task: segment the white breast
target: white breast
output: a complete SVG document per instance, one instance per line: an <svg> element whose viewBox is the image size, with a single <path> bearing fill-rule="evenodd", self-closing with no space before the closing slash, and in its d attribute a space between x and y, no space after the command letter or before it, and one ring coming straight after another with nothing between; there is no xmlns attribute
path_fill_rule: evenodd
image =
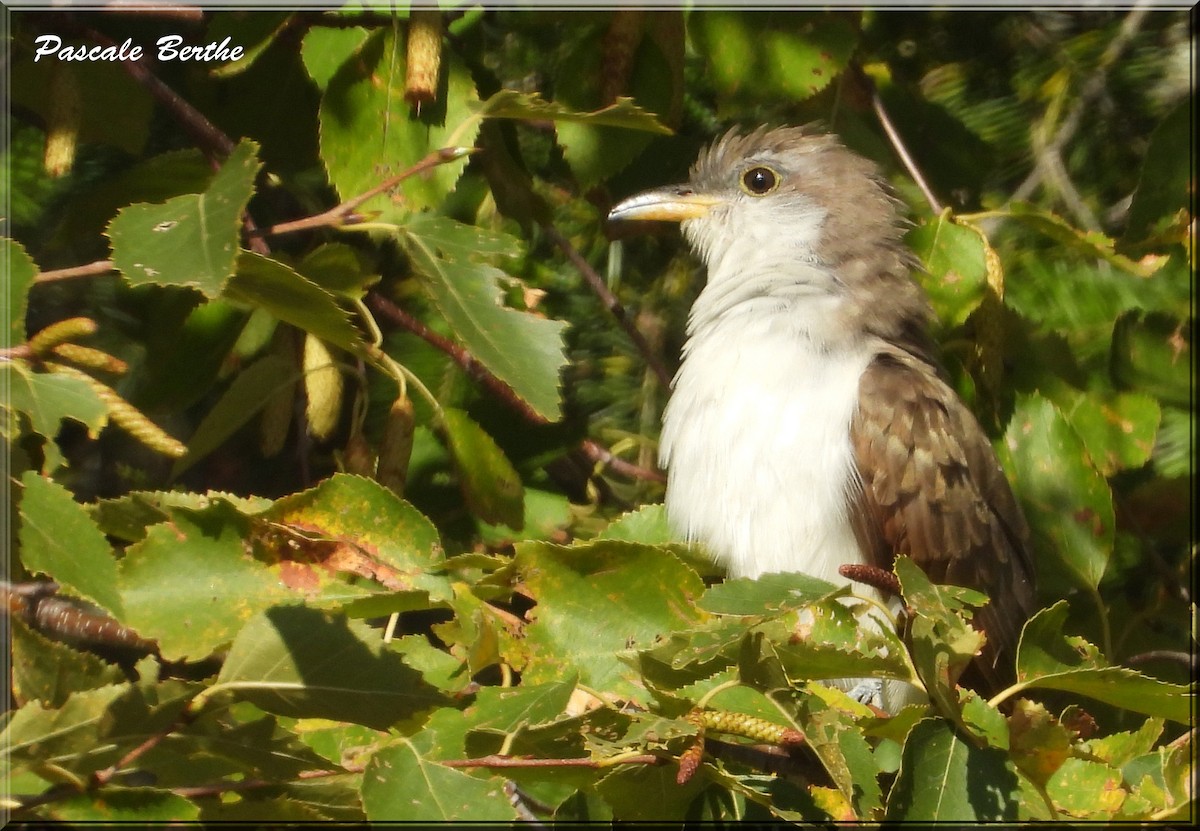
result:
<svg viewBox="0 0 1200 831"><path fill-rule="evenodd" d="M828 340L812 337L831 319L819 302L773 309L765 298L699 326L690 340L664 418L659 457L668 471L667 508L671 523L690 540L701 542L732 576L752 576L775 571L799 571L840 584L847 582L836 573L838 565L864 561L849 521L848 498L857 483L848 431L857 403L859 378L872 357L865 345L843 342L831 350Z"/></svg>

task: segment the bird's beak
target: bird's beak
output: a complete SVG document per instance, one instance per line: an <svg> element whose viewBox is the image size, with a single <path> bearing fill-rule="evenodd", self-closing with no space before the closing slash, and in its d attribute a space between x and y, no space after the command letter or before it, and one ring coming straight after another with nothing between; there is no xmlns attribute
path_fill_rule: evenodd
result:
<svg viewBox="0 0 1200 831"><path fill-rule="evenodd" d="M702 217L720 201L717 197L699 192L686 185L676 185L645 191L625 199L612 208L608 216L608 221L649 220L680 222Z"/></svg>

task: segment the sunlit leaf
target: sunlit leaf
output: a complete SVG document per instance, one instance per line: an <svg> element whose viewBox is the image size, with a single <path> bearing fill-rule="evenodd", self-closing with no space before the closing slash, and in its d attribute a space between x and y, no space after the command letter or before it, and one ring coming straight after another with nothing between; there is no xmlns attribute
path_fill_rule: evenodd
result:
<svg viewBox="0 0 1200 831"><path fill-rule="evenodd" d="M502 89L477 106L477 112L484 117L542 121L563 121L636 130L669 135L672 131L661 122L658 116L637 106L632 98L618 98L613 104L594 111L575 111L558 102L545 100L536 93L525 93L510 89Z"/></svg>
<svg viewBox="0 0 1200 831"><path fill-rule="evenodd" d="M444 766L423 756L409 740L404 739L377 752L368 764L364 779L363 798L368 817L374 822L502 822L516 819L516 812L505 793L503 779L497 776L481 778L462 771Z"/></svg>
<svg viewBox="0 0 1200 831"><path fill-rule="evenodd" d="M566 323L507 308L501 304L501 291L499 283L507 275L493 266L473 261L464 253L497 244L495 236L447 219L429 217L403 228L408 247L438 308L471 354L547 420L556 420L560 414L559 375L565 363L563 336Z"/></svg>
<svg viewBox="0 0 1200 831"><path fill-rule="evenodd" d="M43 452L46 458L45 469L52 471L59 466L62 457L54 440L64 419L76 421L87 427L89 435L94 437L107 422L107 406L84 380L64 374L33 372L22 362L6 361L0 363L0 382L8 390L9 400L6 404L27 416L33 431L44 437Z"/></svg>
<svg viewBox="0 0 1200 831"><path fill-rule="evenodd" d="M888 799L887 820L902 822L942 822L964 823L996 821L1013 822L1018 818L1017 805L1018 778L1015 768L1004 751L993 748L979 748L959 737L948 723L937 719L926 719L916 724L905 743L901 768Z"/></svg>
<svg viewBox="0 0 1200 831"><path fill-rule="evenodd" d="M460 133L457 128L471 117L471 106L478 101L471 77L454 50L444 52L440 76L441 82L435 101L421 105L419 112L405 99L405 52L403 35L391 26L373 32L355 53L355 59L343 62L326 84L320 107L320 151L331 181L343 200L362 194L386 179L403 172L431 152L447 146L470 146L474 141L479 121L470 118L471 127ZM466 162L464 158L440 165L422 176L410 177L396 187L395 197L384 194L364 204L363 210L379 211L381 221L396 221L411 212L438 205L453 188ZM327 69L316 70L310 57L309 69L323 76Z"/></svg>
<svg viewBox="0 0 1200 831"><path fill-rule="evenodd" d="M34 573L46 575L60 584L66 592L96 603L117 617L122 615L122 599L117 590L117 562L108 543L82 505L78 504L63 486L32 471L26 471L21 479L23 494L20 505L20 558L25 568Z"/></svg>
<svg viewBox="0 0 1200 831"><path fill-rule="evenodd" d="M647 691L639 689L619 657L654 643L655 638L700 622L705 616L694 605L703 588L699 578L676 559L654 548L607 540L568 548L544 543L526 543L517 545L517 565L537 602L526 637L531 655L524 675L525 683L539 683L561 678L564 672L577 672L583 685L643 700Z"/></svg>
<svg viewBox="0 0 1200 831"><path fill-rule="evenodd" d="M163 657L169 660L200 659L231 642L244 625L254 615L275 604L299 599L263 564L246 555L245 544L249 523L227 503L217 500L208 510L192 513L177 512L171 521L150 527L143 540L130 546L120 564L120 589L125 612L121 620L144 637L156 639Z"/></svg>
<svg viewBox="0 0 1200 831"><path fill-rule="evenodd" d="M1063 628L1069 610L1066 601L1061 601L1039 612L1026 624L1017 653L1017 679L1023 687L1061 690L1081 694L1125 709L1188 724L1193 705L1194 691L1188 686L1164 682L1123 667L1108 666L1095 646L1078 637L1064 635Z"/></svg>
<svg viewBox="0 0 1200 831"><path fill-rule="evenodd" d="M0 257L4 258L3 273L7 283L6 287L7 299L5 307L7 314L3 338L0 342L6 344L23 342L26 336L25 327L25 319L27 308L27 295L38 272L37 266L21 244L8 238L0 238Z"/></svg>
<svg viewBox="0 0 1200 831"><path fill-rule="evenodd" d="M420 674L406 665L400 655L385 648L380 633L363 623L297 606L277 606L257 615L244 627L230 649L213 689L231 693L271 712L298 717L335 719L383 729L420 711L446 703L440 693L421 679Z"/></svg>
<svg viewBox="0 0 1200 831"><path fill-rule="evenodd" d="M1071 585L1097 586L1112 553L1115 523L1111 493L1105 479L1090 461L1084 444L1062 413L1049 401L1036 394L1019 398L1005 436L1006 469L1015 481L1015 489L1024 506L1040 555L1039 580L1043 591L1060 591Z"/></svg>
<svg viewBox="0 0 1200 831"><path fill-rule="evenodd" d="M257 156L258 145L243 139L225 161L204 192L175 197L161 204L136 204L122 209L109 225L106 232L111 240L115 265L132 285L157 284L195 287L211 298L217 296L233 272L238 253L242 214L254 190L254 179L259 167Z"/></svg>
<svg viewBox="0 0 1200 831"><path fill-rule="evenodd" d="M225 288L224 294L227 298L263 309L278 318L335 345L353 352L363 345L357 330L329 292L311 282L283 263L248 251L242 251L237 258L237 272Z"/></svg>
<svg viewBox="0 0 1200 831"><path fill-rule="evenodd" d="M924 272L918 275L937 313L942 326L948 329L963 323L983 300L987 284L987 269L985 241L976 230L957 223L948 215L928 219L908 234L908 241L924 265Z"/></svg>

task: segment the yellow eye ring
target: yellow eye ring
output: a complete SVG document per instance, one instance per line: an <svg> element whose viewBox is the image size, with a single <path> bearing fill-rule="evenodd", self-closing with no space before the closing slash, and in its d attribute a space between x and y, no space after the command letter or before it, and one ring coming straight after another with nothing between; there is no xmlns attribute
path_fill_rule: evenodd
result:
<svg viewBox="0 0 1200 831"><path fill-rule="evenodd" d="M764 166L755 166L744 173L741 178L742 189L750 195L761 196L769 193L777 188L779 183L779 177L773 170Z"/></svg>

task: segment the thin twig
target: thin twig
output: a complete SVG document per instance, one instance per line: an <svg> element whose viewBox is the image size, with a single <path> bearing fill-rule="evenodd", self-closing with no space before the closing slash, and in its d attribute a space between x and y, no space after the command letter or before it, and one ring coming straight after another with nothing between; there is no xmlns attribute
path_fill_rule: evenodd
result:
<svg viewBox="0 0 1200 831"><path fill-rule="evenodd" d="M84 265L39 272L35 278L35 282L40 283L89 276L95 276L112 272L116 270L113 260L98 260Z"/></svg>
<svg viewBox="0 0 1200 831"><path fill-rule="evenodd" d="M664 762L661 758L652 754L636 754L622 757L611 761L586 758L561 758L553 759L513 757L496 755L460 760L439 760L439 764L449 767L462 768L482 767L491 768L553 768L568 767L601 768L618 765L638 764L643 765L656 765Z"/></svg>
<svg viewBox="0 0 1200 831"><path fill-rule="evenodd" d="M880 95L873 82L866 78L870 84L872 107L899 158L918 187L922 192L934 216L942 214L943 207L937 198L910 154L899 133L892 122L884 106Z"/></svg>
<svg viewBox="0 0 1200 831"><path fill-rule="evenodd" d="M523 400L504 382L494 375L467 350L445 337L433 331L422 322L406 312L390 300L377 292L370 292L366 298L366 303L373 313L382 317L416 335L452 359L466 374L533 424L541 426L551 423Z"/></svg>
<svg viewBox="0 0 1200 831"><path fill-rule="evenodd" d="M135 60L122 60L125 70L178 120L202 149L212 158L223 158L233 151L235 144L226 134L214 125L197 109L155 75L146 58ZM106 36L88 27L81 27L83 34L90 40L104 46L116 46L115 42Z"/></svg>
<svg viewBox="0 0 1200 831"><path fill-rule="evenodd" d="M663 387L670 388L671 376L656 352L630 318L626 310L595 270L557 229L546 222L539 226L547 236L565 255L581 274L592 291L601 301L632 341Z"/></svg>
<svg viewBox="0 0 1200 831"><path fill-rule="evenodd" d="M1133 6L1124 20L1119 31L1100 57L1094 72L1084 84L1079 95L1053 138L1041 151L1035 168L1014 191L1009 202L1025 201L1048 175L1052 176L1056 172L1053 165L1046 165L1044 161L1047 156L1052 155L1058 158L1058 167L1062 168L1061 151L1074 136L1080 125L1084 114L1104 89L1108 71L1133 40L1140 28L1149 10L1149 4L1143 0Z"/></svg>
<svg viewBox="0 0 1200 831"><path fill-rule="evenodd" d="M364 221L365 217L355 214L355 209L365 201L394 187L403 181L413 176L424 172L436 166L456 160L468 154L475 152L475 148L463 147L449 147L433 151L412 166L366 191L322 213L296 220L280 223L258 232L262 235L277 235L322 227L346 225Z"/></svg>

